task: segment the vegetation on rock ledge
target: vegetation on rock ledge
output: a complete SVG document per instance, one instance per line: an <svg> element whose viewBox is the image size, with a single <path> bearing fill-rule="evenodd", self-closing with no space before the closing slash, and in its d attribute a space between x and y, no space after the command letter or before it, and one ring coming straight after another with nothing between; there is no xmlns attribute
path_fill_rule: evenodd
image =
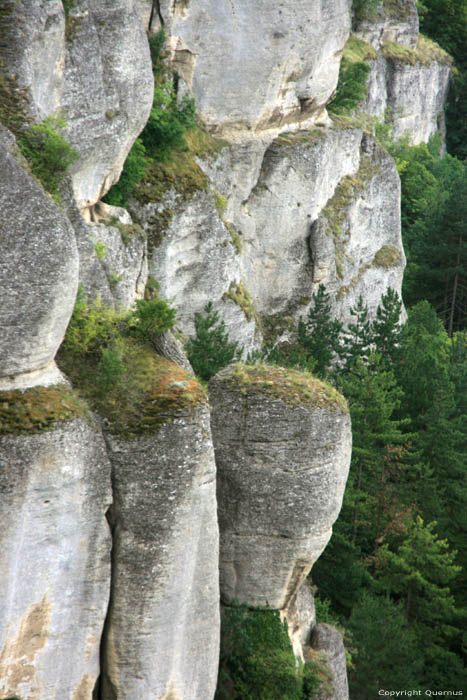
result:
<svg viewBox="0 0 467 700"><path fill-rule="evenodd" d="M273 399L281 400L293 407L302 406L317 408L328 408L348 413L348 406L343 396L331 386L315 377L311 373L272 365L260 364L249 365L238 362L222 380L240 390L242 394L261 393Z"/></svg>
<svg viewBox="0 0 467 700"><path fill-rule="evenodd" d="M173 327L175 313L163 299L139 300L134 311L128 314L123 314L103 305L98 300L92 303L80 292L64 342L57 358L59 365L96 411L106 419L106 429L113 433L130 437L157 430L164 424L181 415L190 414L196 406L205 403L206 397L202 388L193 376L180 367L157 355L151 347L151 338Z"/></svg>
<svg viewBox="0 0 467 700"><path fill-rule="evenodd" d="M60 427L61 423L81 417L86 417L89 413L87 405L77 394L65 385L56 385L48 387L36 387L25 390L0 391L0 435L14 435L39 433Z"/></svg>

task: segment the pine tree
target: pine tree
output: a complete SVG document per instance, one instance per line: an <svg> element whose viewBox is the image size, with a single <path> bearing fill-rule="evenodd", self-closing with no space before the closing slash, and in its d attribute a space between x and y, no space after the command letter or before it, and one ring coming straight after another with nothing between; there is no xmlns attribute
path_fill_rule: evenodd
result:
<svg viewBox="0 0 467 700"><path fill-rule="evenodd" d="M322 283L312 297L312 304L305 320L300 319L298 326L298 342L305 349L307 356L315 361L315 371L318 376L323 377L327 375L340 344L340 337L343 325L335 319L331 319L331 308L330 296Z"/></svg>
<svg viewBox="0 0 467 700"><path fill-rule="evenodd" d="M355 321L348 324L343 334L340 346L338 352L339 356L344 362L344 371L350 372L359 361L367 362L370 351L370 345L372 340L371 327L367 306L364 304L361 295L356 305L350 309L350 315L355 318Z"/></svg>
<svg viewBox="0 0 467 700"><path fill-rule="evenodd" d="M213 310L213 305L211 301L204 306L204 314L196 312L194 321L196 336L189 339L186 345L187 356L197 376L206 381L216 374L222 368L241 357L242 351L237 342L230 342L225 329L225 322L219 319L219 313Z"/></svg>

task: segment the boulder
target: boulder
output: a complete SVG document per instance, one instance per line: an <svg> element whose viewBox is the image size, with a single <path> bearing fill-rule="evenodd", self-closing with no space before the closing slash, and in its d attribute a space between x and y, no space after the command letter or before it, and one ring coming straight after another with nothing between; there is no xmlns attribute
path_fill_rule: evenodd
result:
<svg viewBox="0 0 467 700"><path fill-rule="evenodd" d="M192 2L184 0L168 7L168 3L161 3L160 13L169 32L172 64L194 95L200 116L209 127L233 135L243 132L275 128L309 119L322 118L325 105L337 83L340 55L350 29L350 2L346 0L319 0L311 4L306 0L272 3L267 0L207 0Z"/></svg>
<svg viewBox="0 0 467 700"><path fill-rule="evenodd" d="M340 510L350 459L351 442L350 421L345 401L335 390L307 374L270 366L235 365L220 371L209 383L209 392L212 409L212 430L218 473L217 481L220 537L220 576L222 601L228 604L234 600L252 606L284 608L299 588L330 538L332 525Z"/></svg>

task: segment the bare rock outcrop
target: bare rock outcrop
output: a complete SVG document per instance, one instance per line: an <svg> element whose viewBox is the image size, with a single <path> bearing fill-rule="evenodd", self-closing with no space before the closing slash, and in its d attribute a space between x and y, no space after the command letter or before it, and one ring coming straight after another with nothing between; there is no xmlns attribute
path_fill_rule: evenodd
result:
<svg viewBox="0 0 467 700"><path fill-rule="evenodd" d="M371 69L368 81L368 96L359 110L392 125L395 138L407 135L411 143L428 142L429 138L439 131L444 135L444 118L443 111L447 96L451 72L452 60L436 43L419 34L417 7L416 0L395 1L397 2L383 2L374 13L358 22L355 28L355 36L371 45L375 53L368 63Z"/></svg>
<svg viewBox="0 0 467 700"><path fill-rule="evenodd" d="M218 373L210 382L210 399L212 407L212 431L218 471L218 490L220 541L220 575L222 600L227 604L234 600L253 606L284 608L302 583L329 540L333 523L340 510L349 465L351 444L350 421L344 399L328 386L308 375L274 367L235 365Z"/></svg>
<svg viewBox="0 0 467 700"><path fill-rule="evenodd" d="M342 178L336 188L333 195L311 227L309 242L313 265L313 281L315 285L323 283L333 298L333 312L343 321L350 321L349 312L361 296L370 313L374 313L383 295L389 287L401 294L402 280L406 261L402 244L400 216L400 181L394 161L371 137L365 136L361 142L359 167L353 174Z"/></svg>
<svg viewBox="0 0 467 700"><path fill-rule="evenodd" d="M313 627L316 625L316 615L314 599L313 595L309 586L304 582L288 603L282 614L287 621L288 631L289 637L292 643L295 657L304 661L304 648L309 643Z"/></svg>
<svg viewBox="0 0 467 700"><path fill-rule="evenodd" d="M134 0L118 0L106 5L97 0L83 0L66 4L66 14L62 0L25 0L21 3L5 2L0 19L2 35L6 37L0 49L0 93L6 104L3 117L11 128L15 125L21 129L29 121L40 121L52 114L63 113L68 123L66 136L81 158L71 168L74 195L84 213L101 198L118 178L125 159L135 139L144 126L152 104L153 80L147 39Z"/></svg>
<svg viewBox="0 0 467 700"><path fill-rule="evenodd" d="M2 697L16 696L33 700L90 700L99 672L99 649L109 597L111 537L105 515L111 501L110 468L102 435L83 420L75 409L75 400L63 386L33 389L28 392L0 392L0 509L2 524L0 540L0 693ZM44 428L53 410L65 421Z"/></svg>
<svg viewBox="0 0 467 700"><path fill-rule="evenodd" d="M28 172L26 162L19 154L11 134L0 126L0 171L8 176L0 181L0 295L2 302L0 306L0 388L9 388L61 381L61 376L55 366L54 357L64 335L72 311L78 283L78 254L73 229L61 209Z"/></svg>
<svg viewBox="0 0 467 700"><path fill-rule="evenodd" d="M281 127L288 123L323 117L325 105L337 83L340 55L350 29L350 2L346 0L319 0L311 5L307 0L297 0L292 4L285 2L272 3L262 0L252 3L248 0L205 0L201 3L179 1L165 10L167 3L161 4L161 14L169 30L173 65L194 95L200 115L208 126L233 135L237 132Z"/></svg>
<svg viewBox="0 0 467 700"><path fill-rule="evenodd" d="M320 623L314 627L311 637L310 644L311 649L321 653L331 675L329 687L329 692L321 692L317 697L321 700L348 700L349 694L346 666L346 655L343 641L341 633L335 628L328 624Z"/></svg>
<svg viewBox="0 0 467 700"><path fill-rule="evenodd" d="M209 413L199 386L193 378L167 361L159 360L167 383L168 393L163 401L154 398L148 408L158 430L145 429L142 417L142 433L130 439L107 429L106 436L113 474L114 503L111 514L114 543L111 603L106 626L102 691L104 700L145 700L152 698L208 699L213 697L216 685L219 645L218 529L216 513L215 465L209 425ZM178 395L184 403L178 408L166 404Z"/></svg>

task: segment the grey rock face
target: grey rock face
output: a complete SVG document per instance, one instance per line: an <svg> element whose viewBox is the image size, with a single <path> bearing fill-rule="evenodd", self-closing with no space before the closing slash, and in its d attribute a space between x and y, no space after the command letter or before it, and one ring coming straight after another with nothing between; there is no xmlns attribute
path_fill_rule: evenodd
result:
<svg viewBox="0 0 467 700"><path fill-rule="evenodd" d="M15 157L11 137L3 130L0 134L0 171L8 175L0 182L0 209L3 213L0 223L0 324L2 331L0 338L0 381L12 375L43 371L54 374L53 365L54 356L63 338L72 311L78 283L78 255L72 227L60 208L44 191L37 181L29 175L19 156ZM38 374L30 383L40 383L42 378Z"/></svg>
<svg viewBox="0 0 467 700"><path fill-rule="evenodd" d="M168 192L162 203L142 205L132 201L132 210L144 227L148 240L148 272L159 282L161 297L173 299L178 310L177 324L186 336L194 334L194 314L203 310L209 300L225 322L227 331L231 339L237 339L246 352L255 347L259 337L254 317L247 313L232 297L231 285L241 283L240 264L240 238L234 239L238 234L223 217L216 207L216 191L200 191L187 201L172 191ZM161 231L160 222L165 217L166 223ZM157 235L157 244L152 244Z"/></svg>
<svg viewBox="0 0 467 700"><path fill-rule="evenodd" d="M396 60L379 56L373 63L368 82L368 97L362 108L364 112L382 119L386 118L393 127L394 137L398 138L407 134L411 143L416 144L428 141L430 137L439 131L444 135L444 116L443 111L448 92L451 70L448 64L433 60L426 64L419 62L412 64L406 61Z"/></svg>
<svg viewBox="0 0 467 700"><path fill-rule="evenodd" d="M99 200L117 180L126 157L134 141L146 123L152 103L153 81L148 45L140 18L133 0L116 0L110 4L95 0L82 0L75 8L70 10L64 85L61 107L68 116L68 138L82 157L72 168L73 189L79 206L83 210Z"/></svg>
<svg viewBox="0 0 467 700"><path fill-rule="evenodd" d="M209 415L206 407L200 407L191 415L175 417L154 435L128 441L108 436L109 452L112 463L115 499L112 518L114 535L112 596L105 642L104 700L146 700L150 698L176 698L182 700L211 699L216 687L219 642L218 533L216 513L215 466L209 427Z"/></svg>
<svg viewBox="0 0 467 700"><path fill-rule="evenodd" d="M98 0L80 0L73 4L66 19L62 2L58 0L26 0L21 3L9 3L0 21L7 36L6 47L0 51L3 74L22 98L26 117L38 122L53 113L63 112L68 122L67 137L81 157L72 168L74 194L83 211L97 202L118 178L125 159L132 145L148 118L153 96L153 80L147 40L134 0L117 0L111 3L103 3Z"/></svg>
<svg viewBox="0 0 467 700"><path fill-rule="evenodd" d="M0 509L2 524L0 539L0 695L26 697L32 700L90 700L99 671L99 646L109 597L111 540L105 513L111 503L110 468L101 434L81 420L74 420L52 431L35 435L5 436L0 438Z"/></svg>
<svg viewBox="0 0 467 700"><path fill-rule="evenodd" d="M137 298L143 298L148 274L145 236L141 228L131 222L131 218L126 210L101 203L98 208L100 215L98 221L87 224L72 201L67 212L74 227L79 254L79 280L85 293L91 300L99 296L104 303L130 309Z"/></svg>
<svg viewBox="0 0 467 700"><path fill-rule="evenodd" d="M419 24L416 0L396 0L396 2L383 2L365 18L361 19L354 28L357 35L365 41L378 48L381 43L386 41L395 42L413 49L416 45L418 36Z"/></svg>
<svg viewBox="0 0 467 700"><path fill-rule="evenodd" d="M195 96L199 113L206 124L226 132L265 129L303 120L321 113L337 82L340 53L350 30L350 2L346 0L317 0L311 4L306 0L297 0L292 4L285 2L271 3L267 0L205 0L201 3L180 2L166 9L168 3L162 3L161 12L169 29L173 66L183 78Z"/></svg>
<svg viewBox="0 0 467 700"><path fill-rule="evenodd" d="M340 178L357 170L360 156L359 151L362 135L360 130L329 130L320 128L304 134L289 134L279 137L266 151L257 183L235 219L236 224L243 234L245 252L242 261L242 275L260 313L268 315L283 313L293 317L298 307L303 310L313 291L313 265L308 244L311 226L335 190Z"/></svg>
<svg viewBox="0 0 467 700"><path fill-rule="evenodd" d="M400 189L399 178L393 160L359 129L336 129L332 128L285 134L275 140L266 152L256 186L234 218L234 224L243 232L244 252L241 260L242 276L261 314L296 318L306 312L313 294L322 282L333 299L333 312L343 321L348 321L350 308L361 294L371 313L375 311L382 295L390 286L400 293L405 262L400 233Z"/></svg>
<svg viewBox="0 0 467 700"><path fill-rule="evenodd" d="M287 621L289 637L291 640L295 656L303 661L304 659L303 648L309 643L312 630L316 623L316 614L313 594L305 581L293 597L290 600L284 612L284 616Z"/></svg>
<svg viewBox="0 0 467 700"><path fill-rule="evenodd" d="M377 53L377 58L368 62L371 67L368 83L368 97L359 109L363 112L391 124L395 139L407 134L412 143L428 142L429 138L439 130L444 135L444 121L443 112L451 74L449 57L431 41L419 35L417 5L415 0L405 2L384 3L367 19L360 22L356 28L355 36L372 45Z"/></svg>
<svg viewBox="0 0 467 700"><path fill-rule="evenodd" d="M330 625L321 623L314 627L311 638L311 647L317 651L323 652L332 675L332 684L333 688L332 693L324 695L319 694L319 700L348 700L349 694L348 683L346 669L346 658L344 645L340 632Z"/></svg>
<svg viewBox="0 0 467 700"><path fill-rule="evenodd" d="M10 81L14 80L15 87L20 89L24 96L23 105L26 109L26 116L39 121L60 108L63 85L63 78L65 63L65 17L61 0L25 0L20 3L12 2L3 4L0 20L2 43L0 50L0 72Z"/></svg>
<svg viewBox="0 0 467 700"><path fill-rule="evenodd" d="M220 540L220 574L222 599L228 604L234 599L252 606L285 607L299 587L330 538L332 525L340 509L350 458L351 437L349 417L337 394L318 381L301 374L271 367L250 367L241 365L224 369L210 381L211 422L218 472L218 492Z"/></svg>
<svg viewBox="0 0 467 700"><path fill-rule="evenodd" d="M384 293L391 286L400 296L405 259L401 237L399 204L400 200L400 181L394 161L370 136L362 140L359 169L355 174L340 181L333 196L311 228L310 247L313 263L313 280L315 285L322 283L333 297L333 310L337 317L346 322L350 320L349 309L357 303L361 295L371 314L374 313Z"/></svg>

